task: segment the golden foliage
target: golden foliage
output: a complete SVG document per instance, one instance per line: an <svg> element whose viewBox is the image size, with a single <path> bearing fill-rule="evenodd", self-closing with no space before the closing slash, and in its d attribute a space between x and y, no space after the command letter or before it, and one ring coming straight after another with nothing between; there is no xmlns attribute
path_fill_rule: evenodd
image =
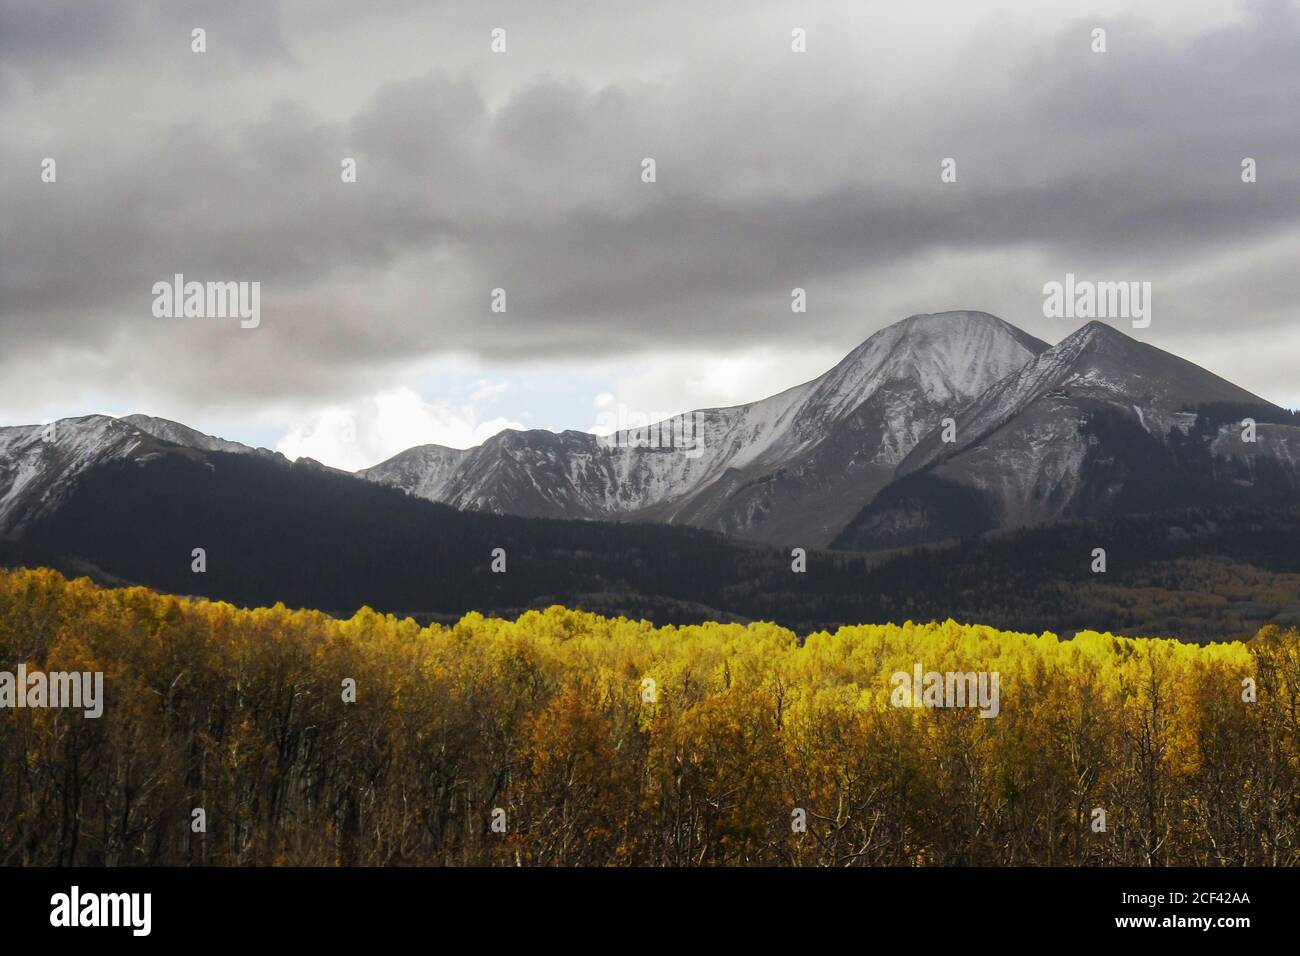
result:
<svg viewBox="0 0 1300 956"><path fill-rule="evenodd" d="M805 639L771 624L662 627L553 607L510 622L469 614L452 627L429 627L364 610L345 622L315 612L182 600L138 588L107 590L45 570L0 572L0 667L105 672L105 712L97 721L67 709L0 711L0 859L7 864L796 864L1098 864L1293 865L1300 862L1300 636L1267 628L1249 642L1205 646L1086 633L1071 641L952 623L855 626ZM890 707L890 675L918 663L928 671L997 671L1001 678L1000 715L984 720L973 710ZM206 810L207 833L190 831L194 807ZM1090 829L1094 807L1106 810L1106 833ZM1243 678L1257 682L1257 702L1242 700ZM346 677L357 681L357 702L342 701ZM490 828L493 808L505 810L505 833ZM807 815L806 833L791 829L796 807Z"/></svg>

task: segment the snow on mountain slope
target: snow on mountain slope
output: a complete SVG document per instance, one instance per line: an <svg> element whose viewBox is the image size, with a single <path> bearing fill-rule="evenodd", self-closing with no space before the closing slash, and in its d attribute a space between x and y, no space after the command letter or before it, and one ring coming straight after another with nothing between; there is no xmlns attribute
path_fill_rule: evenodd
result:
<svg viewBox="0 0 1300 956"><path fill-rule="evenodd" d="M888 382L905 381L913 384L935 404L967 402L1047 348L1046 344L988 313L960 311L912 316L873 335L827 374L820 378L799 416L796 432L804 422L815 436L819 426L848 412Z"/></svg>
<svg viewBox="0 0 1300 956"><path fill-rule="evenodd" d="M988 530L1116 511L1156 510L1174 500L1218 505L1247 495L1257 502L1300 491L1300 429L1289 414L1189 362L1142 343L1100 322L1089 323L1051 348L985 312L952 312L909 317L872 335L822 376L751 404L700 410L670 421L604 438L582 432L504 431L470 450L428 445L408 449L357 476L462 509L543 517L684 524L784 546L894 547ZM170 454L200 457L215 468L215 451L285 459L279 454L206 435L179 423L137 414L118 419L95 415L43 425L0 429L0 536L13 536L58 505L81 474L105 462ZM1260 411L1257 443L1242 442L1239 418ZM954 418L957 440L945 444L941 422Z"/></svg>
<svg viewBox="0 0 1300 956"><path fill-rule="evenodd" d="M187 426L173 421L140 414L133 414L123 417L119 420L159 439L175 444L206 451L216 451L232 453L270 453L265 449L256 449L240 443L205 434Z"/></svg>
<svg viewBox="0 0 1300 956"><path fill-rule="evenodd" d="M987 436L1033 404L1044 399L1076 400L1090 398L1131 408L1146 430L1161 435L1173 424L1175 413L1184 405L1215 402L1266 404L1263 399L1185 360L1134 339L1098 320L1087 324L990 389L957 418L957 442L945 445L938 434L932 435L911 454L901 470L914 471L941 458L948 458Z"/></svg>
<svg viewBox="0 0 1300 956"><path fill-rule="evenodd" d="M1218 404L1272 408L1266 401L1183 359L1133 339L1101 322L1090 322L994 386L956 417L956 441L944 443L941 431L925 437L899 466L895 483L850 524L836 542L843 547L892 547L983 529L1016 527L1126 508L1154 508L1186 490L1186 481L1195 476L1202 490L1224 485L1226 476L1210 454L1170 440L1171 431L1184 436L1198 415L1186 410ZM1282 469L1263 476L1270 482L1294 482L1298 474L1292 463L1300 450L1300 429L1279 425L1260 426L1269 442L1250 446L1240 441L1217 441L1211 448L1223 458L1264 458ZM958 501L966 514L953 510Z"/></svg>
<svg viewBox="0 0 1300 956"><path fill-rule="evenodd" d="M469 451L428 444L409 448L373 467L359 471L358 475L379 483L401 488L418 497L434 501L445 501L448 497L448 484Z"/></svg>
<svg viewBox="0 0 1300 956"><path fill-rule="evenodd" d="M951 312L911 317L872 336L829 372L799 389L797 398L767 442L753 444L723 462L708 482L643 516L671 520L774 543L826 544L892 477L895 468L916 443L992 384L1023 364L1047 346L986 312Z"/></svg>
<svg viewBox="0 0 1300 956"><path fill-rule="evenodd" d="M706 478L724 468L740 469L785 461L825 439L831 426L886 389L905 383L911 391L926 396L928 404L956 409L1047 347L1041 342L985 312L948 312L912 316L871 336L833 368L816 379L766 399L728 409L711 409L703 412L710 426L705 441ZM915 416L912 406L901 400L889 404L880 446L866 450L876 458L897 462L920 436L911 427Z"/></svg>
<svg viewBox="0 0 1300 956"><path fill-rule="evenodd" d="M57 503L70 481L87 469L108 460L147 452L156 442L133 426L107 416L93 415L80 418L66 419L49 424L0 428L0 536L18 532L23 525Z"/></svg>
<svg viewBox="0 0 1300 956"><path fill-rule="evenodd" d="M57 505L73 482L89 468L117 459L133 459L173 451L216 451L282 457L265 449L257 449L204 434L179 423L137 414L118 419L100 414L59 420L48 424L0 428L0 536L16 535L29 523Z"/></svg>
<svg viewBox="0 0 1300 956"><path fill-rule="evenodd" d="M765 540L783 540L797 532L800 543L817 544L828 539L888 479L897 464L946 412L952 414L1047 346L986 312L950 312L913 316L876 333L821 377L751 404L701 410L646 429L622 431L608 440L580 432L506 431L463 453L430 445L412 449L358 474L455 507L550 517L668 521L715 529ZM684 421L686 442L669 437Z"/></svg>

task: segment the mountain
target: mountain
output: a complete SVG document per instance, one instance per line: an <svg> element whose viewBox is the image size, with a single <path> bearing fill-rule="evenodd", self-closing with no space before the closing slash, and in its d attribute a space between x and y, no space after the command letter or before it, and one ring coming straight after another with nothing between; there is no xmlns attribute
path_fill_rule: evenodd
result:
<svg viewBox="0 0 1300 956"><path fill-rule="evenodd" d="M543 517L665 522L721 531L743 538L788 545L823 546L891 479L899 462L947 416L954 416L980 394L1046 349L1047 345L986 312L949 312L912 316L873 335L824 375L753 404L701 410L642 430L626 430L606 439L580 432L506 431L471 449L460 451L434 445L418 446L359 473L362 477L458 508Z"/></svg>
<svg viewBox="0 0 1300 956"><path fill-rule="evenodd" d="M27 524L58 507L82 474L95 467L116 460L145 460L168 448L255 454L281 458L267 449L257 449L204 434L179 423L137 414L119 419L101 415L91 415L39 425L0 427L0 537L16 537Z"/></svg>
<svg viewBox="0 0 1300 956"><path fill-rule="evenodd" d="M1138 513L1176 506L1293 501L1300 482L1300 418L1191 363L1129 337L1102 322L1091 322L990 388L956 417L955 433L948 442L940 429L924 437L898 466L896 480L857 515L834 541L836 547L866 550L904 546L982 532L1111 513ZM1243 441L1241 421L1248 416L1258 420L1255 443Z"/></svg>
<svg viewBox="0 0 1300 956"><path fill-rule="evenodd" d="M452 617L472 609L508 614L556 603L669 623L760 618L806 632L850 621L956 618L1066 632L1086 626L1211 638L1244 634L1259 622L1300 620L1295 535L1300 519L1300 417L1179 358L1093 322L1050 348L984 312L913 316L872 336L822 377L756 403L695 413L699 443L669 433L667 447L645 447L654 429L619 433L612 441L577 432L504 432L476 448L415 447L360 475L232 442L160 418L92 416L0 430L0 564L48 564L110 584L131 583L250 604L286 603L348 613L364 604L388 611ZM1104 577L1086 573L1093 545L1108 547L1110 568ZM807 573L794 572L789 547L808 547ZM493 573L490 556L497 547L508 553L509 573ZM207 551L207 571L190 566L195 547ZM1245 418L1255 420L1255 442L1242 440Z"/></svg>
<svg viewBox="0 0 1300 956"><path fill-rule="evenodd" d="M1294 501L1300 488L1300 418L1217 376L1099 322L1088 323L1051 348L986 312L949 312L909 317L872 335L823 376L755 403L688 413L680 419L604 438L583 432L505 431L470 450L418 445L356 476L460 511L567 520L666 524L708 530L767 545L880 551L1083 517L1147 513L1171 507L1263 506ZM120 419L95 416L0 430L0 537L19 538L30 523L56 510L86 473L112 461L147 461L166 452L212 463L211 453L289 464L280 454L217 438L165 419L133 414ZM1242 419L1255 418L1257 442L1242 441ZM299 467L347 476L307 458Z"/></svg>
<svg viewBox="0 0 1300 956"><path fill-rule="evenodd" d="M231 453L258 454L272 456L277 454L266 449L256 449L240 443L209 435L179 423L141 414L134 414L123 417L118 421L126 423L153 437L173 444L205 451L222 451Z"/></svg>
<svg viewBox="0 0 1300 956"><path fill-rule="evenodd" d="M1141 516L1112 516L901 554L884 560L853 552L809 551L807 573L794 573L788 552L693 529L660 525L532 519L452 509L309 462L242 453L208 452L161 443L153 453L111 459L85 469L57 505L26 525L20 541L0 540L0 566L51 566L113 586L141 583L174 594L205 596L246 606L290 605L349 615L362 606L421 619L455 620L470 610L513 618L525 610L557 604L663 624L768 619L805 634L853 622L957 619L1071 635L1080 628L1197 639L1231 639L1252 634L1265 622L1294 624L1300 617L1299 508L1198 509ZM1110 574L1087 574L1088 550L1099 540L1113 550ZM508 558L504 574L492 571L493 551L500 547ZM206 570L193 568L193 548L205 549Z"/></svg>
<svg viewBox="0 0 1300 956"><path fill-rule="evenodd" d="M57 506L79 475L98 464L115 459L150 454L157 440L129 424L107 416L93 415L40 425L0 427L0 536L15 536L29 523Z"/></svg>
<svg viewBox="0 0 1300 956"><path fill-rule="evenodd" d="M360 607L453 619L473 609L510 613L562 603L604 613L647 617L663 623L747 619L751 614L811 629L859 618L863 601L856 587L863 569L861 556L827 556L817 575L792 573L789 553L733 541L715 533L661 525L550 520L456 510L301 459L194 449L161 443L149 453L111 456L83 470L56 503L25 524L19 541L0 541L0 564L53 566L112 584L142 583L172 593L205 596L255 607L283 603L350 615ZM196 547L204 550L206 567L199 573L192 564ZM493 571L495 549L504 551L505 572Z"/></svg>

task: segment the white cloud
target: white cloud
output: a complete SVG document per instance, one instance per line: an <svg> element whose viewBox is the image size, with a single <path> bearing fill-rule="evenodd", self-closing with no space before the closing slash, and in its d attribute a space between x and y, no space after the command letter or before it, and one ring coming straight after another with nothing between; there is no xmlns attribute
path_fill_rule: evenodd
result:
<svg viewBox="0 0 1300 956"><path fill-rule="evenodd" d="M480 379L478 383L478 387L470 396L470 400L474 402L481 402L487 399L501 394L508 390L509 386L509 382L492 383L486 379Z"/></svg>
<svg viewBox="0 0 1300 956"><path fill-rule="evenodd" d="M474 446L506 428L525 429L524 425L500 416L484 419L474 403L428 402L412 389L402 387L385 391L349 404L325 407L293 427L276 445L276 449L290 458L309 457L331 466L352 471L376 464L409 447L430 443L459 448ZM507 386L491 386L499 391Z"/></svg>
<svg viewBox="0 0 1300 956"><path fill-rule="evenodd" d="M614 393L602 392L593 398L597 421L586 429L600 435L612 431L611 418L621 410L632 421L657 421L693 410L742 404L759 400L819 376L843 358L843 351L830 347L814 347L803 350L752 349L729 355L713 355L705 353L658 354L640 370L619 378Z"/></svg>

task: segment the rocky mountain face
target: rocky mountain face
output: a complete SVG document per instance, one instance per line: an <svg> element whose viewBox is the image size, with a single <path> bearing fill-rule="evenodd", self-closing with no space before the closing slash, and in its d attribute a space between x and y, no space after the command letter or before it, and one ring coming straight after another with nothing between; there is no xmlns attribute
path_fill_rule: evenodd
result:
<svg viewBox="0 0 1300 956"><path fill-rule="evenodd" d="M826 543L889 482L904 457L946 417L954 416L980 394L1047 348L1045 344L985 312L949 312L911 317L873 335L824 375L787 391L747 405L700 410L644 430L620 432L606 439L580 432L507 431L465 452L430 445L410 449L360 475L457 508L546 517L665 522L703 528L761 541L819 546Z"/></svg>
<svg viewBox="0 0 1300 956"><path fill-rule="evenodd" d="M81 476L97 466L119 460L145 461L164 452L223 451L283 458L275 453L212 437L177 423L141 415L117 418L101 415L91 415L43 424L0 428L0 537L17 537L27 525L58 507Z"/></svg>
<svg viewBox="0 0 1300 956"><path fill-rule="evenodd" d="M56 506L79 475L101 462L149 453L151 437L131 425L110 417L94 415L39 425L0 428L0 535L15 536L27 524Z"/></svg>
<svg viewBox="0 0 1300 956"><path fill-rule="evenodd" d="M355 476L463 511L540 518L668 524L715 531L764 544L876 551L1082 517L1146 513L1169 507L1269 505L1296 501L1300 491L1300 418L1178 357L1134 340L1106 324L1091 322L1051 348L986 312L949 312L914 316L874 334L821 377L751 404L691 412L674 420L605 437L580 432L506 431L471 449L416 446ZM28 525L57 509L88 472L111 463L187 456L210 469L227 454L289 465L280 454L217 438L165 419L92 415L46 425L0 428L0 537L19 538ZM334 471L302 458L303 468Z"/></svg>
<svg viewBox="0 0 1300 956"><path fill-rule="evenodd" d="M894 481L850 522L834 543L840 548L873 549L910 545L996 529L1006 529L1115 512L1136 513L1188 505L1287 500L1300 490L1300 419L1189 362L1135 340L1100 322L1091 322L993 386L957 416L951 442L939 431L926 435L900 464ZM1252 436L1241 422L1252 415L1257 422Z"/></svg>
<svg viewBox="0 0 1300 956"><path fill-rule="evenodd" d="M240 443L205 434L187 426L168 420L140 414L132 414L118 420L164 442L205 451L219 451L233 453L251 453L275 457L276 453L263 449L256 449Z"/></svg>

